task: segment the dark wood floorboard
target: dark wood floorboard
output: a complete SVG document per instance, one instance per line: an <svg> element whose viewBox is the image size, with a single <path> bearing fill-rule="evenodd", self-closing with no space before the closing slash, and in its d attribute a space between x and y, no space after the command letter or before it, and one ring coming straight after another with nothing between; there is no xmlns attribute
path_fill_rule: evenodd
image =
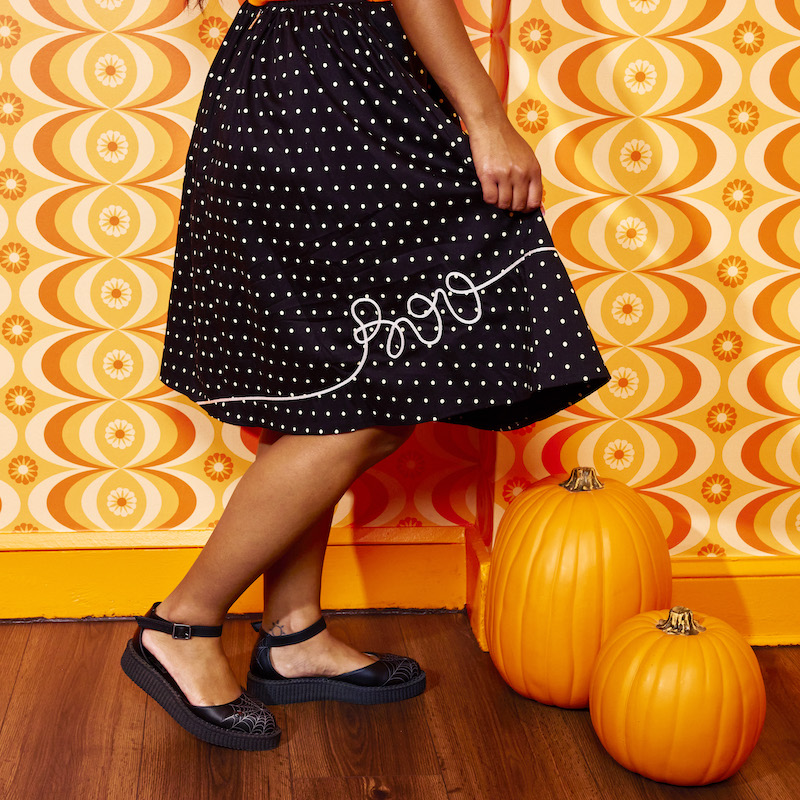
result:
<svg viewBox="0 0 800 800"><path fill-rule="evenodd" d="M364 707L350 704L332 703L301 704L287 708L290 713L288 742L293 778L306 778L365 776L439 776L440 769L428 726L424 695L404 702ZM399 615L385 615L376 622L375 617L349 615L328 620L330 630L354 647L377 652L407 653Z"/></svg>
<svg viewBox="0 0 800 800"><path fill-rule="evenodd" d="M217 797L232 800L242 798L282 800L293 798L289 754L284 744L270 752L243 752L209 746L197 740L173 722L158 704L148 698L142 745L143 765L138 777L138 792L127 797L137 800L210 800ZM236 673L244 683L252 648L256 635L247 622L238 620L224 627L223 642ZM274 713L281 728L286 731L284 708L275 708ZM125 691L142 694L131 682ZM126 623L129 637L134 629L131 623Z"/></svg>
<svg viewBox="0 0 800 800"><path fill-rule="evenodd" d="M436 615L428 617L403 617L402 621L406 633L407 653L421 662L428 673L430 685L428 691L422 696L449 797L456 799L521 797L548 798L547 773L515 726L508 724L509 693L486 656L477 649L465 616Z"/></svg>
<svg viewBox="0 0 800 800"><path fill-rule="evenodd" d="M774 797L775 786L782 789L781 797L800 798L800 647L776 647L772 648L757 648L757 653L767 689L768 706L764 730L753 756L742 771L754 789L759 790L758 797Z"/></svg>
<svg viewBox="0 0 800 800"><path fill-rule="evenodd" d="M145 703L128 686L129 682L119 668L119 657L131 626L103 622L87 623L32 623L24 655L0 733L0 796L6 800L37 800L43 798L94 800L129 797L142 763L142 743Z"/></svg>
<svg viewBox="0 0 800 800"><path fill-rule="evenodd" d="M421 697L402 703L368 707L329 703L303 704L274 709L285 735L279 748L265 753L244 753L206 746L187 734L122 674L118 660L133 629L132 622L89 622L0 625L0 792L1 800L191 800L253 798L276 800L568 800L797 800L800 791L800 647L757 648L767 688L768 708L765 730L754 753L738 775L721 784L699 788L682 788L651 782L619 767L605 752L593 732L588 712L548 708L514 694L501 680L487 655L478 649L464 614L396 615L330 615L330 629L355 646L375 651L407 653L419 659L428 672L428 689ZM244 679L255 634L244 620L227 623L223 640L237 673Z"/></svg>
<svg viewBox="0 0 800 800"><path fill-rule="evenodd" d="M309 800L407 800L415 798L430 800L448 800L448 794L441 777L442 776L408 776L387 778L371 776L367 777L346 777L300 778L294 781L294 797Z"/></svg>
<svg viewBox="0 0 800 800"><path fill-rule="evenodd" d="M28 625L0 625L0 729L1 729L12 693L16 684L23 656L32 627Z"/></svg>

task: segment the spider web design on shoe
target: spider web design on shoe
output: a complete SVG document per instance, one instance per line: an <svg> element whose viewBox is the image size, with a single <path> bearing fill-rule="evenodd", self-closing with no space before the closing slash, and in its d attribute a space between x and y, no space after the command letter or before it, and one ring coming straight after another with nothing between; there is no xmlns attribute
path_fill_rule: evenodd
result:
<svg viewBox="0 0 800 800"><path fill-rule="evenodd" d="M225 718L224 722L230 725L230 730L236 730L258 735L269 735L278 732L277 724L271 712L246 694L242 694L241 697L229 704L231 711L230 715Z"/></svg>
<svg viewBox="0 0 800 800"><path fill-rule="evenodd" d="M420 668L416 661L407 657L390 654L374 654L389 668L389 676L384 685L408 682L421 674Z"/></svg>

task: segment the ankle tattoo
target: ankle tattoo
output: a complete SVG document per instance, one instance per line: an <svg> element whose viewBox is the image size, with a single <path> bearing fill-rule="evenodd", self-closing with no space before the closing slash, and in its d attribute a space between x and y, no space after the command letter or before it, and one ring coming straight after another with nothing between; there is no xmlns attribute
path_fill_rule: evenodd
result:
<svg viewBox="0 0 800 800"><path fill-rule="evenodd" d="M283 625L281 625L279 620L273 621L271 626L267 632L269 635L276 636L284 635L286 633Z"/></svg>

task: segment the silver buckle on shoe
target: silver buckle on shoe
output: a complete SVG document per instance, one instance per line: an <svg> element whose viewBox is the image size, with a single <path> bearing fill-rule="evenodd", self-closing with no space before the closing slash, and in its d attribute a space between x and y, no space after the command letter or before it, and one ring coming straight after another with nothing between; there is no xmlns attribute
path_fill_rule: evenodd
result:
<svg viewBox="0 0 800 800"><path fill-rule="evenodd" d="M180 640L187 640L192 638L192 629L190 625L181 624L177 623L173 623L172 638Z"/></svg>

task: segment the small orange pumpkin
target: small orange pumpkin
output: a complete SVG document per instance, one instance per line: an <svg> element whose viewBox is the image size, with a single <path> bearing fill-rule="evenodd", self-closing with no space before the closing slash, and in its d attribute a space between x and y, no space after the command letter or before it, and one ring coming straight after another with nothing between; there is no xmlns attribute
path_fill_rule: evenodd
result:
<svg viewBox="0 0 800 800"><path fill-rule="evenodd" d="M506 682L519 693L546 704L579 709L588 705L590 676L601 644L620 623L642 611L668 605L671 593L671 568L665 537L652 511L632 489L610 478L601 483L592 468L577 468L565 482L564 476L547 478L535 484L513 500L500 522L492 555L487 593L487 636L491 657Z"/></svg>
<svg viewBox="0 0 800 800"><path fill-rule="evenodd" d="M622 624L603 646L597 660L590 691L590 715L599 740L614 759L628 769L653 780L679 785L693 786L722 781L737 772L755 747L765 721L766 699L762 675L753 650L729 624L711 616L693 616L690 610L677 606L670 611L647 611Z"/></svg>

